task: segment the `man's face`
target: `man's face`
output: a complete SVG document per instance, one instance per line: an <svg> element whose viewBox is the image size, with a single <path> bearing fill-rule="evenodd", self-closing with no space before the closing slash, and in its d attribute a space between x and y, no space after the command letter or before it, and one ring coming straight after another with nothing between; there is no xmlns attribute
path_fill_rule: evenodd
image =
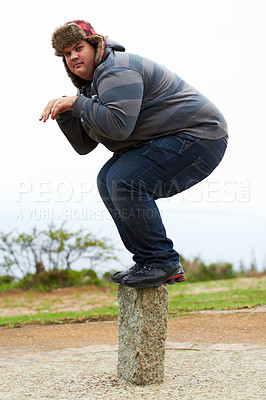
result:
<svg viewBox="0 0 266 400"><path fill-rule="evenodd" d="M86 80L92 80L93 75L95 70L95 62L94 64L96 50L92 45L85 40L82 41L65 48L63 53L67 64L71 72L80 77Z"/></svg>

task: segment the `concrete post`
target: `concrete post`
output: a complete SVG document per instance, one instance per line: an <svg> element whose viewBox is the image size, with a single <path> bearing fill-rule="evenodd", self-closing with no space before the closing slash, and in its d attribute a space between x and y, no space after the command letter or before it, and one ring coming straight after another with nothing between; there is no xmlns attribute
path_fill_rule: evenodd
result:
<svg viewBox="0 0 266 400"><path fill-rule="evenodd" d="M162 383L164 379L164 367L165 343L167 331L168 311L168 291L165 285L157 288L136 289L121 285L119 285L118 292L119 314L119 338L118 361L118 376L134 384L139 385L155 384Z"/></svg>

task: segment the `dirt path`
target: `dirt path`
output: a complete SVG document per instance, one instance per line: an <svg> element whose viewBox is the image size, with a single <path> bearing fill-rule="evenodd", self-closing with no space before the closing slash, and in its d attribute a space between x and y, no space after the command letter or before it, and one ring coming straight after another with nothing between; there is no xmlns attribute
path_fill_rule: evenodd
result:
<svg viewBox="0 0 266 400"><path fill-rule="evenodd" d="M213 312L197 313L186 316L182 316L168 319L168 328L167 341L172 342L220 343L232 343L255 344L261 345L265 344L265 338L266 306L256 308L249 310L242 310L231 312ZM93 345L114 345L118 344L118 321L112 322L95 322L79 324L65 325L33 326L26 326L19 328L0 328L0 357L9 353L43 351L48 351L71 348L80 348Z"/></svg>
<svg viewBox="0 0 266 400"><path fill-rule="evenodd" d="M263 400L266 388L262 385L265 377L264 371L263 354L265 347L265 307L258 307L250 310L199 313L169 319L165 363L165 380L163 384L140 387L132 385L117 377L117 364L118 322L99 322L67 325L27 326L20 328L0 328L0 400L39 400L43 399L66 400L175 400L181 398L185 400Z"/></svg>
<svg viewBox="0 0 266 400"><path fill-rule="evenodd" d="M29 325L18 328L0 327L0 400L40 400L44 399L65 400L134 400L254 400L263 400L266 390L263 384L265 377L265 365L263 358L265 351L265 338L266 306L231 311L194 313L169 319L166 346L165 369L165 380L163 384L140 387L134 386L117 377L118 349L118 322L97 322L63 325ZM97 305L116 304L116 291L109 291L104 288L78 289L70 288L62 290L58 289L44 294L17 291L1 294L0 299L0 312L3 316L23 314L34 314L38 311L86 311ZM200 291L218 290L211 286L206 287L202 286ZM234 284L243 286L243 281L236 281ZM249 280L247 284L256 284L255 280ZM219 290L226 290L222 286Z"/></svg>

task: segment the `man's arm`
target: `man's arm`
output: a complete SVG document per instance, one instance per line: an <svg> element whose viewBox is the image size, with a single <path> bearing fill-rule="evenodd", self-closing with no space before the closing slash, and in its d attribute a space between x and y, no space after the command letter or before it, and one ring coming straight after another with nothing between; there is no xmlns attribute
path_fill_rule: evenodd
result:
<svg viewBox="0 0 266 400"><path fill-rule="evenodd" d="M39 119L41 121L46 122L50 116L54 120L56 119L59 126L62 131L70 143L77 152L81 155L86 154L94 150L98 143L89 137L82 125L80 118L73 117L72 112L73 105L78 96L71 97L67 97L55 98L48 102L41 115Z"/></svg>
<svg viewBox="0 0 266 400"><path fill-rule="evenodd" d="M97 90L98 96L92 96L92 98L88 98L81 96L75 101L72 112L74 116L83 120L83 124L88 130L90 137L94 139L98 142L104 142L104 139L122 141L127 139L133 131L137 121L143 98L143 82L142 75L136 71L124 68L125 69L113 69L102 75L97 83Z"/></svg>
<svg viewBox="0 0 266 400"><path fill-rule="evenodd" d="M66 111L65 113L59 114L57 118L57 122L60 128L72 146L79 155L84 155L90 152L95 149L98 143L91 139L84 129L81 122L80 118L73 117L72 111Z"/></svg>

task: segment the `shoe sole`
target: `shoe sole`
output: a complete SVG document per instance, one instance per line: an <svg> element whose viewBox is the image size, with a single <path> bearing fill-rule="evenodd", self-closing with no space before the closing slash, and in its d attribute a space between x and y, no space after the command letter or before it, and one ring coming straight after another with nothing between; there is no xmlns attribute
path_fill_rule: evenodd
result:
<svg viewBox="0 0 266 400"><path fill-rule="evenodd" d="M125 284L123 281L120 283L130 287L137 288L144 288L159 287L163 285L164 284L173 284L183 282L186 280L184 273L176 275L175 275L167 279L166 281L162 282L147 283L129 284Z"/></svg>

